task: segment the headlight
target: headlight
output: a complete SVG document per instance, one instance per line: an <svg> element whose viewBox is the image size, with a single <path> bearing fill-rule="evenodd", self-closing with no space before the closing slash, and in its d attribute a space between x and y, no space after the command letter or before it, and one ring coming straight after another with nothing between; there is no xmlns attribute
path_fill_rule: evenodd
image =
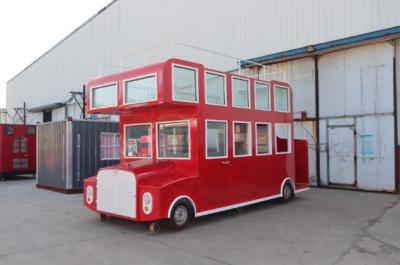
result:
<svg viewBox="0 0 400 265"><path fill-rule="evenodd" d="M86 200L89 205L93 203L93 188L92 186L88 186L86 190Z"/></svg>
<svg viewBox="0 0 400 265"><path fill-rule="evenodd" d="M150 214L152 211L152 197L151 193L147 192L145 192L142 197L142 202L143 212L146 214Z"/></svg>

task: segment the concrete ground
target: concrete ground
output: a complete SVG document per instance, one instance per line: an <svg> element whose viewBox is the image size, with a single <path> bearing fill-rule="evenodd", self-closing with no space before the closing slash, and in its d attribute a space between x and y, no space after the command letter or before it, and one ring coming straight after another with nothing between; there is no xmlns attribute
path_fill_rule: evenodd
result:
<svg viewBox="0 0 400 265"><path fill-rule="evenodd" d="M192 225L182 232L173 232L163 226L159 235L153 236L147 235L147 225L111 218L104 222L99 221L95 214L85 209L82 204L82 195L66 195L34 188L35 180L13 180L0 183L0 265L17 264L63 265L82 264L88 265L149 264L238 264L254 265L259 264L322 264L400 264L400 197L396 195L324 189L315 189L299 194L295 200L286 204L274 201L248 207L241 214L231 211L197 219Z"/></svg>

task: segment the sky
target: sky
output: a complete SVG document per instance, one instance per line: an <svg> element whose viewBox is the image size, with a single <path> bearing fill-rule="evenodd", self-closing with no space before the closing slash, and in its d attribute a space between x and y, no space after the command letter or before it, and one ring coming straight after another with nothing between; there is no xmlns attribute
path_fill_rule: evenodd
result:
<svg viewBox="0 0 400 265"><path fill-rule="evenodd" d="M6 82L17 74L48 50L59 41L108 4L111 0L10 0L4 1L0 4L0 108L6 107Z"/></svg>

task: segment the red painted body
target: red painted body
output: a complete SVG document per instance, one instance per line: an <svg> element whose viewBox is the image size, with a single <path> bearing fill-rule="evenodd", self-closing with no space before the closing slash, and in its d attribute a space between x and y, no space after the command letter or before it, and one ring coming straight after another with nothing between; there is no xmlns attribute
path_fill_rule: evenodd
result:
<svg viewBox="0 0 400 265"><path fill-rule="evenodd" d="M26 174L31 173L35 173L36 169L36 125L22 125L4 124L0 124L0 174L4 175Z"/></svg>
<svg viewBox="0 0 400 265"><path fill-rule="evenodd" d="M232 107L232 77L237 75L215 71L226 76L227 107L205 104L205 70L204 65L176 59L171 59L165 62L115 74L93 80L88 85L87 97L89 106L91 106L91 89L106 84L117 82L118 92L118 106L99 109L89 109L88 113L118 113L120 117L121 149L121 164L107 169L131 172L136 176L136 201L132 198L132 203L136 204L136 214L134 218L123 216L110 212L102 212L97 209L96 177L86 178L84 186L84 203L90 209L96 212L137 221L150 221L168 218L174 201L181 196L191 199L195 210L195 216L200 216L265 200L280 197L284 181L290 180L296 191L307 189L309 183L308 174L307 142L295 140L291 137L291 152L286 154L276 154L274 123L287 123L291 125L291 135L293 136L293 110L291 89L288 84L276 81L270 81L271 111L255 110L255 79L241 77L250 80L251 109ZM157 159L156 122L186 120L190 122L190 159ZM172 67L174 63L198 69L198 103L177 102L172 99ZM124 126L128 124L143 124L152 123L151 146L152 158L125 158ZM137 77L147 75L157 73L157 101L127 105L123 105L123 81ZM205 120L226 120L228 125L227 146L227 158L206 159ZM233 121L251 122L252 155L244 157L233 157ZM255 122L266 122L272 124L272 155L256 156L256 140ZM286 86L289 90L290 112L274 112L274 85ZM149 214L144 213L142 206L142 194L149 191L153 198L153 211ZM89 186L94 188L92 196L87 191ZM93 197L92 203L88 203L88 195ZM142 141L147 142L149 138Z"/></svg>

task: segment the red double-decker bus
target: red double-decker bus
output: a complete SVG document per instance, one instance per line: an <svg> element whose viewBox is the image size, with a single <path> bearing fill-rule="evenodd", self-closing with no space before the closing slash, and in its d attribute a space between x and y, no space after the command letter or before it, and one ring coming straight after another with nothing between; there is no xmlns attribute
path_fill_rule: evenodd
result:
<svg viewBox="0 0 400 265"><path fill-rule="evenodd" d="M87 94L88 113L112 113L120 115L121 151L121 164L100 169L95 177L88 178L84 185L84 204L103 218L113 216L136 221L154 221L167 219L171 226L178 229L185 227L193 218L240 207L276 198L291 199L295 193L309 189L307 141L294 139L292 94L290 86L286 83L275 81L269 82L209 69L200 64L177 59L171 59L164 62L99 78L89 82ZM158 222L152 222L150 231L158 231Z"/></svg>

